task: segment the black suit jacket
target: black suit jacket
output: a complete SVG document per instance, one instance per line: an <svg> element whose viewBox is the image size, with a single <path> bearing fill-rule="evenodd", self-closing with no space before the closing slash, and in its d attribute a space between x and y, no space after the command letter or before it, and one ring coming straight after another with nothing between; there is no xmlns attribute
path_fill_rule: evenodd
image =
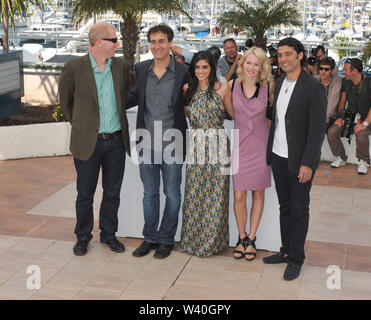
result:
<svg viewBox="0 0 371 320"><path fill-rule="evenodd" d="M137 129L144 128L144 114L146 106L146 88L148 71L147 71L153 60L151 59L136 64L135 69L137 84L133 89L131 89L128 95L126 107L130 108L138 105L138 112L136 125ZM183 137L183 157L186 153L186 134L187 124L184 111L184 100L182 92L183 86L187 79L188 67L185 65L176 61L175 60L176 80L173 91L174 99L173 112L174 110L174 119L173 128L180 130Z"/></svg>
<svg viewBox="0 0 371 320"><path fill-rule="evenodd" d="M302 70L300 74L290 99L285 118L286 135L288 146L288 166L290 171L294 173L298 173L301 165L305 165L315 170L319 165L321 149L325 134L326 128L326 120L327 98L325 87L311 75ZM284 75L277 80L274 98L272 121L267 147L267 164L271 165L271 160L273 143L276 126L276 107L277 99L284 79Z"/></svg>

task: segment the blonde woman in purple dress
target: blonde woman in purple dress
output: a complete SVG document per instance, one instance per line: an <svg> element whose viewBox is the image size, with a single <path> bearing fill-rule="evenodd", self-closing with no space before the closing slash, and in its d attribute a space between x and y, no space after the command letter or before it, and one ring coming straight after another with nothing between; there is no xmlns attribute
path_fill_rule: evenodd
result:
<svg viewBox="0 0 371 320"><path fill-rule="evenodd" d="M271 81L271 68L269 60L264 51L257 47L253 47L244 53L238 64L237 73L238 77L233 84L233 80L228 83L233 90L232 94L235 119L235 129L239 130L239 137L235 144L233 154L233 164L239 170L233 174L234 194L234 209L239 235L239 239L233 254L234 258L239 259L243 257L249 261L254 260L256 256L256 235L264 207L264 201L265 189L271 186L271 168L266 165L266 150L269 132L268 122L266 118L266 109L268 101L268 93L273 99L273 81ZM248 235L246 231L248 213L246 201L248 190L252 190L252 205L250 217L250 228Z"/></svg>

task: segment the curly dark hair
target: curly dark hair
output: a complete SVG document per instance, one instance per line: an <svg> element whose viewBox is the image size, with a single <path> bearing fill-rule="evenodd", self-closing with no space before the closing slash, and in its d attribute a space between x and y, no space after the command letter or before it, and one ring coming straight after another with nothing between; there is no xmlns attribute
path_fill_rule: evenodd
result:
<svg viewBox="0 0 371 320"><path fill-rule="evenodd" d="M306 61L307 59L306 55L306 51L302 43L298 40L295 38L290 37L280 40L280 42L278 44L277 49L281 46L288 46L293 48L297 53L298 55L301 51L303 53L303 57L300 62L302 67L305 66Z"/></svg>
<svg viewBox="0 0 371 320"><path fill-rule="evenodd" d="M190 104L194 95L199 87L198 79L195 74L195 65L201 60L206 60L211 67L211 71L209 77L209 83L207 91L208 97L212 98L215 91L214 88L215 83L219 81L218 80L216 74L216 65L215 60L212 54L208 51L199 51L194 55L189 67L189 79L188 84L189 86L185 94L185 101L186 105Z"/></svg>
<svg viewBox="0 0 371 320"><path fill-rule="evenodd" d="M335 63L334 59L330 57L326 57L322 58L319 62L320 67L322 65L329 65L332 70L334 69L336 64Z"/></svg>
<svg viewBox="0 0 371 320"><path fill-rule="evenodd" d="M156 25L150 28L147 33L147 38L150 43L150 36L154 33L161 32L167 35L168 40L169 42L173 40L174 36L174 32L173 32L172 28L167 25L163 23L162 24Z"/></svg>

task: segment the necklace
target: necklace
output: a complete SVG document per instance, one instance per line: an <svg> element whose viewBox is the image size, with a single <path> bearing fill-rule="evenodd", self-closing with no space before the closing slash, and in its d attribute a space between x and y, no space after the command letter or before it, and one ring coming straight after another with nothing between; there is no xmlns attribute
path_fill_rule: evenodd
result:
<svg viewBox="0 0 371 320"><path fill-rule="evenodd" d="M289 93L288 92L288 88L289 90L290 88L296 81L297 80L289 80L285 79L285 88L286 86L285 90L285 94Z"/></svg>

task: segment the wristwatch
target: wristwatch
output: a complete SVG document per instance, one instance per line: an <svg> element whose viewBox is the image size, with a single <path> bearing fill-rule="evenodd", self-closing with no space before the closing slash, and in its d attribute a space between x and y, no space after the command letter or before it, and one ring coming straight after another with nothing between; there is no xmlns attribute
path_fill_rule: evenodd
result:
<svg viewBox="0 0 371 320"><path fill-rule="evenodd" d="M369 123L370 122L364 121L363 120L363 125L366 127L368 127Z"/></svg>

